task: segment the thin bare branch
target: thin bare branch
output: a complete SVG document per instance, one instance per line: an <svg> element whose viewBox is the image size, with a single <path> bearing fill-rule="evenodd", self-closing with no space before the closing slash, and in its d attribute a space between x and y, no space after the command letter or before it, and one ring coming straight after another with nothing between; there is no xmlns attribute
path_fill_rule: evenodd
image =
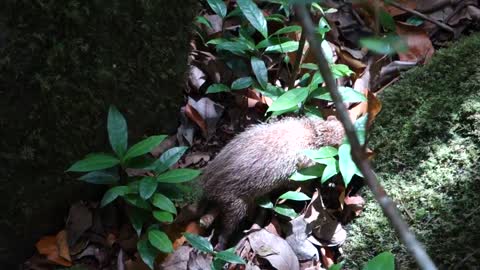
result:
<svg viewBox="0 0 480 270"><path fill-rule="evenodd" d="M328 63L321 48L320 42L315 33L315 27L311 19L307 9L304 5L296 4L296 11L302 23L310 47L313 51L317 61L321 75L324 79L327 88L335 104L337 111L337 116L342 123L345 129L346 135L351 145L352 151L352 158L364 176L365 180L385 214L407 248L412 253L418 264L422 269L435 270L437 268L420 243L409 229L407 223L403 220L394 203L387 195L384 189L378 182L364 151L357 138L353 124L350 119L347 109L338 91L336 83L333 77Z"/></svg>

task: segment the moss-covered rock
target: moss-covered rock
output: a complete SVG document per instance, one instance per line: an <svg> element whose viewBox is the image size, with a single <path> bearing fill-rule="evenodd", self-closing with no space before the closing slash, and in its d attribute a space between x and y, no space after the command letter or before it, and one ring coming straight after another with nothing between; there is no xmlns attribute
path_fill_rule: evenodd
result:
<svg viewBox="0 0 480 270"><path fill-rule="evenodd" d="M375 161L376 172L388 192L394 199L403 216L418 237L426 246L428 252L441 268L457 265L462 269L476 269L480 264L480 104L480 35L476 34L463 40L447 49L440 50L428 65L406 73L398 83L384 91L381 97L384 106L371 133L371 143L377 154ZM363 262L384 250L392 250L399 262L399 269L416 269L414 262L396 236L373 198L369 195L369 201L363 214L351 227L346 250L347 259L351 262Z"/></svg>
<svg viewBox="0 0 480 270"><path fill-rule="evenodd" d="M42 235L56 231L62 226L69 202L87 197L87 193L95 193L91 185L82 185L63 172L69 165L91 151L109 150L106 132L106 115L109 104L115 104L128 119L131 142L146 134L168 133L175 131L179 106L183 99L182 88L186 69L190 33L189 28L193 19L196 1L172 1L164 0L152 1L118 0L111 1L91 0L83 1L69 0L36 1L24 0L3 0L0 4L0 96L0 183L0 265L16 263L32 251L34 242Z"/></svg>

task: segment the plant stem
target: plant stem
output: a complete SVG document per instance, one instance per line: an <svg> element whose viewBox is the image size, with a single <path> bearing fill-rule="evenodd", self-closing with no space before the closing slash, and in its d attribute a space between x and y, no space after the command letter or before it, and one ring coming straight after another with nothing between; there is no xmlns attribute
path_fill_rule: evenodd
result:
<svg viewBox="0 0 480 270"><path fill-rule="evenodd" d="M408 226L399 213L393 201L388 196L384 189L378 182L365 153L365 149L360 144L355 132L355 129L350 118L346 107L338 91L336 83L315 32L315 27L310 17L310 15L305 5L297 4L296 10L302 22L303 28L306 33L306 36L317 60L320 72L325 81L328 90L336 106L338 117L344 127L346 135L351 145L352 153L352 158L362 173L367 184L377 200L386 216L407 248L413 255L421 269L436 270L437 268L426 252L421 243L416 239L414 234L410 231Z"/></svg>
<svg viewBox="0 0 480 270"><path fill-rule="evenodd" d="M306 39L305 35L305 31L302 27L302 30L298 49L296 53L296 57L293 69L291 75L290 80L288 84L288 88L291 89L294 87L295 81L297 76L299 72L299 67L302 61L304 48Z"/></svg>

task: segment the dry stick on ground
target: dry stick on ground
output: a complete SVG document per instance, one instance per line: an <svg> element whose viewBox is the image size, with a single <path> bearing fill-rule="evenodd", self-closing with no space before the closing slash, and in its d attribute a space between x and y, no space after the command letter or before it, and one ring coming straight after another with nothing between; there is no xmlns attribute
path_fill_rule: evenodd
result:
<svg viewBox="0 0 480 270"><path fill-rule="evenodd" d="M297 14L301 20L308 41L318 63L320 72L325 81L328 90L334 102L337 109L337 114L345 129L346 135L351 145L353 160L362 173L367 184L371 190L386 216L409 251L412 253L418 264L422 269L435 270L437 269L433 262L424 249L422 245L416 238L400 215L394 203L388 196L383 188L378 182L364 151L356 135L354 127L351 121L346 107L342 100L337 88L336 82L333 77L329 66L316 35L315 27L305 6L297 3L296 8Z"/></svg>
<svg viewBox="0 0 480 270"><path fill-rule="evenodd" d="M423 19L428 21L438 26L443 29L452 33L455 34L455 30L446 24L431 18L428 16L415 10L405 7L399 4L394 2L391 2L388 4L397 8L412 14Z"/></svg>

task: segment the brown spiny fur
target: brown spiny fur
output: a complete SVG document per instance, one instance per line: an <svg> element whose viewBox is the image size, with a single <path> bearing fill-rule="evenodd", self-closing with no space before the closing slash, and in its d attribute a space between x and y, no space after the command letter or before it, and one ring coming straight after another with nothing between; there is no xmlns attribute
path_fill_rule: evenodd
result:
<svg viewBox="0 0 480 270"><path fill-rule="evenodd" d="M200 183L203 188L205 198L218 204L223 214L223 226L218 245L223 246L230 235L247 215L247 211L253 206L255 199L289 183L288 177L300 166L304 167L312 165L311 161L301 153L304 149L315 149L328 145L340 145L344 134L343 128L338 120L316 120L305 118L286 118L276 122L252 126L232 139L206 167L200 179Z"/></svg>

